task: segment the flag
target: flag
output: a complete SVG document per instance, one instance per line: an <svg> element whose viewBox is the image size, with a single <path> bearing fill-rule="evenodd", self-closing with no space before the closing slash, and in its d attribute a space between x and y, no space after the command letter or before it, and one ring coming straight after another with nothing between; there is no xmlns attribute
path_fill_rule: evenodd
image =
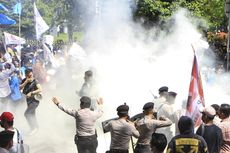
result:
<svg viewBox="0 0 230 153"><path fill-rule="evenodd" d="M7 25L16 24L16 21L1 13L0 14L0 25Z"/></svg>
<svg viewBox="0 0 230 153"><path fill-rule="evenodd" d="M0 3L0 9L8 12L8 10L4 5Z"/></svg>
<svg viewBox="0 0 230 153"><path fill-rule="evenodd" d="M20 2L17 3L17 4L13 6L13 12L14 14L18 14L21 15L21 13L22 7Z"/></svg>
<svg viewBox="0 0 230 153"><path fill-rule="evenodd" d="M194 58L193 63L191 77L189 89L189 93L187 102L187 106L186 115L192 118L193 122L194 120L195 127L199 126L201 123L201 115L200 111L205 105L204 100L204 96L202 84L201 77L199 71L199 69L196 56L194 53Z"/></svg>
<svg viewBox="0 0 230 153"><path fill-rule="evenodd" d="M34 2L34 12L35 24L36 34L36 38L39 39L43 33L47 31L49 28L49 27L43 19L38 11L36 6Z"/></svg>
<svg viewBox="0 0 230 153"><path fill-rule="evenodd" d="M25 39L22 38L12 34L5 32L4 33L5 39L5 43L6 45L11 44L17 44L17 45L21 44L25 44L26 40L25 42Z"/></svg>

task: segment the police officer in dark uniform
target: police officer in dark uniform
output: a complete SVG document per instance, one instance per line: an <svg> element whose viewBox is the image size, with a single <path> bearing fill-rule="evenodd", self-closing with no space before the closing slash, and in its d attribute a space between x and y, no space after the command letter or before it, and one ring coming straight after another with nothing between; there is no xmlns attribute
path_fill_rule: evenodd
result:
<svg viewBox="0 0 230 153"><path fill-rule="evenodd" d="M131 136L133 136L137 138L139 137L139 133L132 122L128 120L129 116L128 117L129 106L125 104L123 105L119 105L121 106L117 107L117 115L120 117L117 119L112 120L105 125L104 126L104 131L106 132L110 131L111 135L111 140L110 149L109 153L129 153L129 145L131 138Z"/></svg>

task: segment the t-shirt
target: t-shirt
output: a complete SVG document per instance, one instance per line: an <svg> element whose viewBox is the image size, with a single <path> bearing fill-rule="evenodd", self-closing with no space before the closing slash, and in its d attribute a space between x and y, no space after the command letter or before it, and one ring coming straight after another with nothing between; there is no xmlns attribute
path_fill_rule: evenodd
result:
<svg viewBox="0 0 230 153"><path fill-rule="evenodd" d="M198 129L196 133L197 134L203 137L205 140L207 144L209 153L219 153L221 146L223 138L222 137L222 132L220 128L214 124L210 125L201 125ZM203 127L203 131L202 129Z"/></svg>

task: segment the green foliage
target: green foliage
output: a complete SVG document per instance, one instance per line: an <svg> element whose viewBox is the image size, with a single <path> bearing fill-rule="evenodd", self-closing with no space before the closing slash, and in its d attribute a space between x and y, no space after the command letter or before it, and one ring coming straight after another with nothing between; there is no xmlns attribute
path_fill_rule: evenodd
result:
<svg viewBox="0 0 230 153"><path fill-rule="evenodd" d="M188 9L194 17L196 17L204 19L207 23L210 29L214 29L222 27L227 26L226 18L224 12L224 6L225 0L172 0L138 0L137 3L137 9L134 15L135 19L144 19L144 24L150 25L150 26L158 24L165 21L180 7Z"/></svg>

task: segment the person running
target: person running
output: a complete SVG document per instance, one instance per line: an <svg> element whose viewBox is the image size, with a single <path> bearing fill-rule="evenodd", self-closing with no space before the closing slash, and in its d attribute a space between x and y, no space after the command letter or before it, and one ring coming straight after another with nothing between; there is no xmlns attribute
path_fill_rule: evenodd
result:
<svg viewBox="0 0 230 153"><path fill-rule="evenodd" d="M75 143L77 147L78 153L96 153L96 151L98 144L96 129L95 125L98 118L99 119L103 114L103 113L102 109L98 109L94 111L90 110L91 103L91 99L89 97L85 96L84 96L80 98L80 110L73 109L69 109L63 106L59 100L55 97L54 96L52 100L54 104L56 104L59 109L70 115L74 117L76 121L76 128ZM98 105L102 105L102 103L98 102Z"/></svg>
<svg viewBox="0 0 230 153"><path fill-rule="evenodd" d="M38 124L36 116L36 110L39 105L40 102L39 99L36 99L36 96L40 96L42 90L41 86L35 78L34 79L33 73L31 69L27 69L25 72L26 76L27 77L23 79L20 86L20 89L23 90L23 94L27 95L26 96L27 108L24 114L27 121L31 129L30 135L34 134L38 129Z"/></svg>

